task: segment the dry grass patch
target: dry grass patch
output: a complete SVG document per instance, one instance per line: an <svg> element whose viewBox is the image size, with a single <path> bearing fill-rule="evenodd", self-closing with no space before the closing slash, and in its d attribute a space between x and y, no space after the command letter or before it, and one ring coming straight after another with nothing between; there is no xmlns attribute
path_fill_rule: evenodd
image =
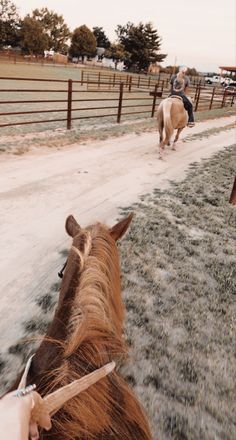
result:
<svg viewBox="0 0 236 440"><path fill-rule="evenodd" d="M127 310L126 327L127 339L131 347L132 361L129 366L123 367L123 372L140 396L148 412L153 428L155 440L179 439L236 439L235 410L235 329L236 260L235 256L236 246L235 235L236 209L228 204L229 197L235 172L236 148L231 147L198 165L192 164L189 174L182 183L172 183L170 190L162 192L158 189L151 195L146 196L143 201L127 209L136 212L135 221L125 240L121 243L124 298Z"/></svg>

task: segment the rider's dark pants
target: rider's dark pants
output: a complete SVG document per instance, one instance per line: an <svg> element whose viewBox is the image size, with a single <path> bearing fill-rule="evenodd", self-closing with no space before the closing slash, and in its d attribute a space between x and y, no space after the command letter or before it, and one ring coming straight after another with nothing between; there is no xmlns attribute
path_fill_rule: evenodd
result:
<svg viewBox="0 0 236 440"><path fill-rule="evenodd" d="M179 92L174 92L174 91L170 94L173 95L181 96L183 100L184 107L188 113L189 120L187 121L190 122L194 122L193 109L192 103L190 101L183 93Z"/></svg>

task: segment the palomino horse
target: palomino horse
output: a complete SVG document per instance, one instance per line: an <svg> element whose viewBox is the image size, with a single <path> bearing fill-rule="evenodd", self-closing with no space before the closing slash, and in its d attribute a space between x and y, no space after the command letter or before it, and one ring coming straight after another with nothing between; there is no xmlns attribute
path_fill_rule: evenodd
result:
<svg viewBox="0 0 236 440"><path fill-rule="evenodd" d="M180 134L180 133L187 124L188 120L188 116L187 112L184 107L182 97L174 95L163 100L158 108L157 114L158 128L160 136L159 151L160 157L162 157L164 150L165 145L170 145L170 139L173 134L175 129L177 129L177 131L173 144L172 148L175 149L175 146Z"/></svg>
<svg viewBox="0 0 236 440"><path fill-rule="evenodd" d="M121 295L119 255L116 244L116 240L120 239L126 231L132 219L132 214L111 228L99 223L82 229L72 215L66 219L66 230L73 240L62 281L57 309L53 320L44 339L34 356L27 377L27 384L35 383L41 396L48 394L57 389L76 380L113 360L125 356L127 349L123 335L124 308ZM116 370L66 403L52 418L52 429L48 432L42 430L40 439L63 440L152 440L148 422L136 397L119 373Z"/></svg>

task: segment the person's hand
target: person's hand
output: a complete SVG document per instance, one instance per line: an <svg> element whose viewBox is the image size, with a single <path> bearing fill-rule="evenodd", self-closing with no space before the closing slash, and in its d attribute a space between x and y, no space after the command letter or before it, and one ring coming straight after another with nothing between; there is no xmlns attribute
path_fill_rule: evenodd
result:
<svg viewBox="0 0 236 440"><path fill-rule="evenodd" d="M29 440L27 439L35 440L39 439L39 435L38 428L36 422L31 421L31 412L40 397L35 391L28 394L24 396L18 397L15 396L16 390L4 396L0 401L0 440ZM51 424L50 417L46 415L46 419L44 424L46 429L51 429Z"/></svg>

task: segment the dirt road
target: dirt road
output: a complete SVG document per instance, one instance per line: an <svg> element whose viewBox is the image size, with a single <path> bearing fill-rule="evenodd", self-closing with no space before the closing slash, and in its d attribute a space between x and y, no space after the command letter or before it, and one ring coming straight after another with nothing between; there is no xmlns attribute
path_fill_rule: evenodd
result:
<svg viewBox="0 0 236 440"><path fill-rule="evenodd" d="M128 205L138 200L139 195L151 192L154 187L165 188L170 180L182 179L190 163L208 157L217 151L236 142L234 129L218 131L216 135L198 139L195 135L211 128L226 127L234 122L234 117L227 117L198 124L194 129L186 129L181 138L192 135L194 140L186 142L180 141L176 152L168 150L165 161L158 160L157 147L157 134L129 135L120 138L74 146L58 150L38 150L19 157L10 157L2 155L0 159L0 241L1 299L0 343L2 352L6 352L9 346L15 343L22 333L22 323L38 312L34 298L46 293L52 284L58 281L57 274L64 259L59 253L68 246L71 240L66 238L64 226L66 216L73 213L82 226L97 220L104 221L109 224L117 218L120 208Z"/></svg>

